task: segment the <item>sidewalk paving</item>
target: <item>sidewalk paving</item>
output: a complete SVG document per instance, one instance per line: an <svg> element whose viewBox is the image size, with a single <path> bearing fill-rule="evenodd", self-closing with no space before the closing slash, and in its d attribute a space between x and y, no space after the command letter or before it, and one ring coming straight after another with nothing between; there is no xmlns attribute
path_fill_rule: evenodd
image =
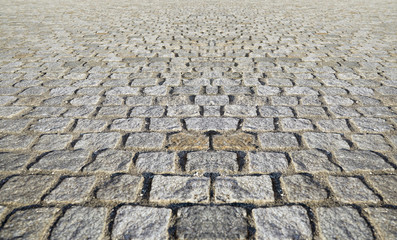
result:
<svg viewBox="0 0 397 240"><path fill-rule="evenodd" d="M397 239L397 2L390 0L360 1L231 1L201 1L53 0L0 1L0 165L0 239Z"/></svg>

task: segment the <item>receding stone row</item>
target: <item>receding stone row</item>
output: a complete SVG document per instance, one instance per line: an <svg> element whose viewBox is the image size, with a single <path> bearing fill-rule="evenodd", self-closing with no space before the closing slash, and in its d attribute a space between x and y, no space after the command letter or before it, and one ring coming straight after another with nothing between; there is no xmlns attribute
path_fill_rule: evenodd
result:
<svg viewBox="0 0 397 240"><path fill-rule="evenodd" d="M182 239L246 239L249 235L248 226L249 218L253 220L253 226L256 230L254 236L258 239L311 239L314 235L307 208L297 205L261 208L252 209L252 215L248 215L246 210L240 207L224 206L202 206L182 207L177 210L174 238ZM49 239L60 239L83 238L98 239L105 236L105 224L110 212L104 207L95 208L91 207L71 206L59 218L60 208L33 208L15 211L8 219L0 231L0 237L6 239L14 237L36 239L49 235ZM159 208L124 205L117 209L112 227L109 233L113 239L167 239L170 235L172 211L166 208ZM314 222L321 237L327 239L337 238L354 239L374 239L371 228L366 221L355 208L347 206L340 207L320 207L312 210L317 216L318 222ZM371 222L380 236L386 239L392 239L397 237L395 226L387 223L395 221L396 210L391 208L365 208L364 210L371 217ZM51 231L48 228L57 220Z"/></svg>

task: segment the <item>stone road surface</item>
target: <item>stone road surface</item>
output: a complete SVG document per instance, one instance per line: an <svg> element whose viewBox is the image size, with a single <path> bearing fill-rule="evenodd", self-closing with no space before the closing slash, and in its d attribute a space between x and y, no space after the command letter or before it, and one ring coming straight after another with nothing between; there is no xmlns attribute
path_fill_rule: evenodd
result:
<svg viewBox="0 0 397 240"><path fill-rule="evenodd" d="M397 239L397 2L392 0L353 1L219 1L35 0L0 0L0 239Z"/></svg>

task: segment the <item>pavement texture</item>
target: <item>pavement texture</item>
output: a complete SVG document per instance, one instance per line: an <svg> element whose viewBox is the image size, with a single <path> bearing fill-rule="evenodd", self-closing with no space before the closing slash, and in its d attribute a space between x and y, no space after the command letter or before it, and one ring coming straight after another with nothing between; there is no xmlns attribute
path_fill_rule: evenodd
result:
<svg viewBox="0 0 397 240"><path fill-rule="evenodd" d="M397 2L390 0L358 1L176 1L0 0L0 239L397 239L397 32Z"/></svg>

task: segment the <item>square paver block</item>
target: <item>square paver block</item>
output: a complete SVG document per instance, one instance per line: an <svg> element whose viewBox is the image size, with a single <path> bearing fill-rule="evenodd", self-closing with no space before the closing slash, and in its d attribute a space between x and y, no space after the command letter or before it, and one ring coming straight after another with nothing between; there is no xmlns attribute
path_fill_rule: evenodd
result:
<svg viewBox="0 0 397 240"><path fill-rule="evenodd" d="M139 154L135 164L136 168L140 173L144 172L161 173L171 173L175 172L175 158L176 154L174 153L162 152L150 152L146 153L141 153Z"/></svg>
<svg viewBox="0 0 397 240"><path fill-rule="evenodd" d="M30 155L26 154L14 153L0 153L0 171L11 171L20 169L27 163L30 158Z"/></svg>
<svg viewBox="0 0 397 240"><path fill-rule="evenodd" d="M191 172L202 172L200 173L207 172L227 172L229 173L238 171L237 155L236 153L219 151L217 152L205 152L202 151L189 153L187 155L186 171Z"/></svg>
<svg viewBox="0 0 397 240"><path fill-rule="evenodd" d="M96 156L94 161L84 168L84 171L95 172L111 172L109 173L118 172L126 172L129 168L132 163L132 159L134 154L134 152L125 151L109 149L100 153Z"/></svg>
<svg viewBox="0 0 397 240"><path fill-rule="evenodd" d="M332 207L330 208L322 207L317 210L319 221L320 233L324 239L358 239L369 240L374 239L373 235L368 225L364 219L360 215L357 210L351 207Z"/></svg>
<svg viewBox="0 0 397 240"><path fill-rule="evenodd" d="M282 182L287 195L288 200L294 202L317 201L323 200L327 198L328 194L324 187L320 183L316 181L311 177L303 175L293 175L289 176L282 176Z"/></svg>
<svg viewBox="0 0 397 240"><path fill-rule="evenodd" d="M210 179L203 177L193 177L171 176L159 176L161 175L153 177L152 184L150 195L150 202L162 203L185 202L195 203L198 202L208 202L209 200Z"/></svg>
<svg viewBox="0 0 397 240"><path fill-rule="evenodd" d="M126 175L118 175L111 177L111 179L107 181L99 187L97 193L96 191L96 196L98 199L110 201L115 201L132 202L136 200L139 192L141 190L143 182L143 178L138 176L133 176L124 174Z"/></svg>
<svg viewBox="0 0 397 240"><path fill-rule="evenodd" d="M388 203L395 204L397 204L397 193L396 189L397 183L397 176L395 175L378 175L376 176L370 176L369 179L372 184L373 182L373 186L379 191L382 196L384 201Z"/></svg>
<svg viewBox="0 0 397 240"><path fill-rule="evenodd" d="M168 239L168 227L171 216L172 211L170 209L135 206L123 206L117 210L117 213L114 221L112 233L112 239L118 240L131 239L147 240Z"/></svg>
<svg viewBox="0 0 397 240"><path fill-rule="evenodd" d="M217 131L221 131L236 130L238 125L239 120L236 118L223 118L209 117L207 118L190 118L185 120L187 127L188 130L204 131L208 131L212 130Z"/></svg>
<svg viewBox="0 0 397 240"><path fill-rule="evenodd" d="M228 177L220 177L216 178L215 185L215 198L216 202L225 202L229 203L236 202L244 202L259 203L270 202L274 201L274 195L272 186L272 182L269 176L265 175L260 176L250 176Z"/></svg>
<svg viewBox="0 0 397 240"><path fill-rule="evenodd" d="M228 206L194 206L190 207L185 207L178 210L176 229L176 233L179 239L246 239L248 233L246 216L246 212L243 208Z"/></svg>
<svg viewBox="0 0 397 240"><path fill-rule="evenodd" d="M375 224L376 230L377 228L383 238L384 239L397 239L397 209L389 208L368 208L364 211L368 212L370 217Z"/></svg>
<svg viewBox="0 0 397 240"><path fill-rule="evenodd" d="M303 207L299 206L284 206L282 207L258 208L253 210L253 214L254 220L256 227L256 238L259 239L312 239L312 233L310 224L307 212Z"/></svg>
<svg viewBox="0 0 397 240"><path fill-rule="evenodd" d="M17 211L10 216L7 221L4 225L0 230L0 239L42 239L43 235L47 230L50 226L48 225L52 222L55 215L60 209L54 208L32 208L30 209Z"/></svg>
<svg viewBox="0 0 397 240"><path fill-rule="evenodd" d="M95 176L90 176L86 177L70 177L63 179L59 185L55 189L51 191L49 195L45 197L44 201L52 203L53 202L76 202L74 203L83 202L87 198L90 191L95 181Z"/></svg>
<svg viewBox="0 0 397 240"><path fill-rule="evenodd" d="M255 153L250 152L249 155L249 172L252 173L263 173L282 172L286 171L288 167L288 161L285 154L284 153L270 152L253 152Z"/></svg>
<svg viewBox="0 0 397 240"><path fill-rule="evenodd" d="M262 148L267 149L277 149L294 148L298 148L299 146L297 139L294 134L288 133L283 133L278 132L274 133L265 133L259 134L259 138Z"/></svg>
<svg viewBox="0 0 397 240"><path fill-rule="evenodd" d="M117 144L121 139L121 135L122 134L113 132L114 133L91 133L83 134L83 137L78 141L77 142L74 147L76 149L82 149L95 150L93 151L110 148L115 148Z"/></svg>
<svg viewBox="0 0 397 240"><path fill-rule="evenodd" d="M0 192L0 202L11 203L21 203L19 204L37 203L40 199L40 198L44 193L51 185L54 180L54 176L40 175L30 175L26 176L13 176L1 187Z"/></svg>
<svg viewBox="0 0 397 240"><path fill-rule="evenodd" d="M360 150L352 151L344 150L340 150L335 152L335 159L339 162L341 167L346 171L365 170L395 170L392 166L385 162L383 158L373 152L369 151Z"/></svg>
<svg viewBox="0 0 397 240"><path fill-rule="evenodd" d="M325 153L314 149L309 150L295 151L291 153L293 167L294 166L297 172L335 172L340 171L340 168L330 161Z"/></svg>
<svg viewBox="0 0 397 240"><path fill-rule="evenodd" d="M375 203L381 201L359 178L351 177L341 177L329 176L329 181L331 186L335 193L336 197L339 201L347 203L358 202L370 202Z"/></svg>
<svg viewBox="0 0 397 240"><path fill-rule="evenodd" d="M341 134L329 133L321 133L307 132L303 134L303 138L306 142L309 147L311 148L315 148L328 150L341 149L350 149L349 145L346 141L342 139L342 135Z"/></svg>
<svg viewBox="0 0 397 240"><path fill-rule="evenodd" d="M47 154L40 158L38 162L33 165L30 169L35 169L56 170L60 170L79 171L83 167L89 156L89 152L82 150L78 150L72 151L66 150L64 151L54 151Z"/></svg>
<svg viewBox="0 0 397 240"><path fill-rule="evenodd" d="M88 207L74 206L66 211L64 215L59 219L51 233L50 239L100 239L102 235L106 221L105 222L106 214L106 208L102 207L96 208L92 207Z"/></svg>
<svg viewBox="0 0 397 240"><path fill-rule="evenodd" d="M134 133L130 134L126 142L126 148L138 149L143 150L147 149L148 150L161 149L165 141L166 136L162 133L142 132L144 133Z"/></svg>

